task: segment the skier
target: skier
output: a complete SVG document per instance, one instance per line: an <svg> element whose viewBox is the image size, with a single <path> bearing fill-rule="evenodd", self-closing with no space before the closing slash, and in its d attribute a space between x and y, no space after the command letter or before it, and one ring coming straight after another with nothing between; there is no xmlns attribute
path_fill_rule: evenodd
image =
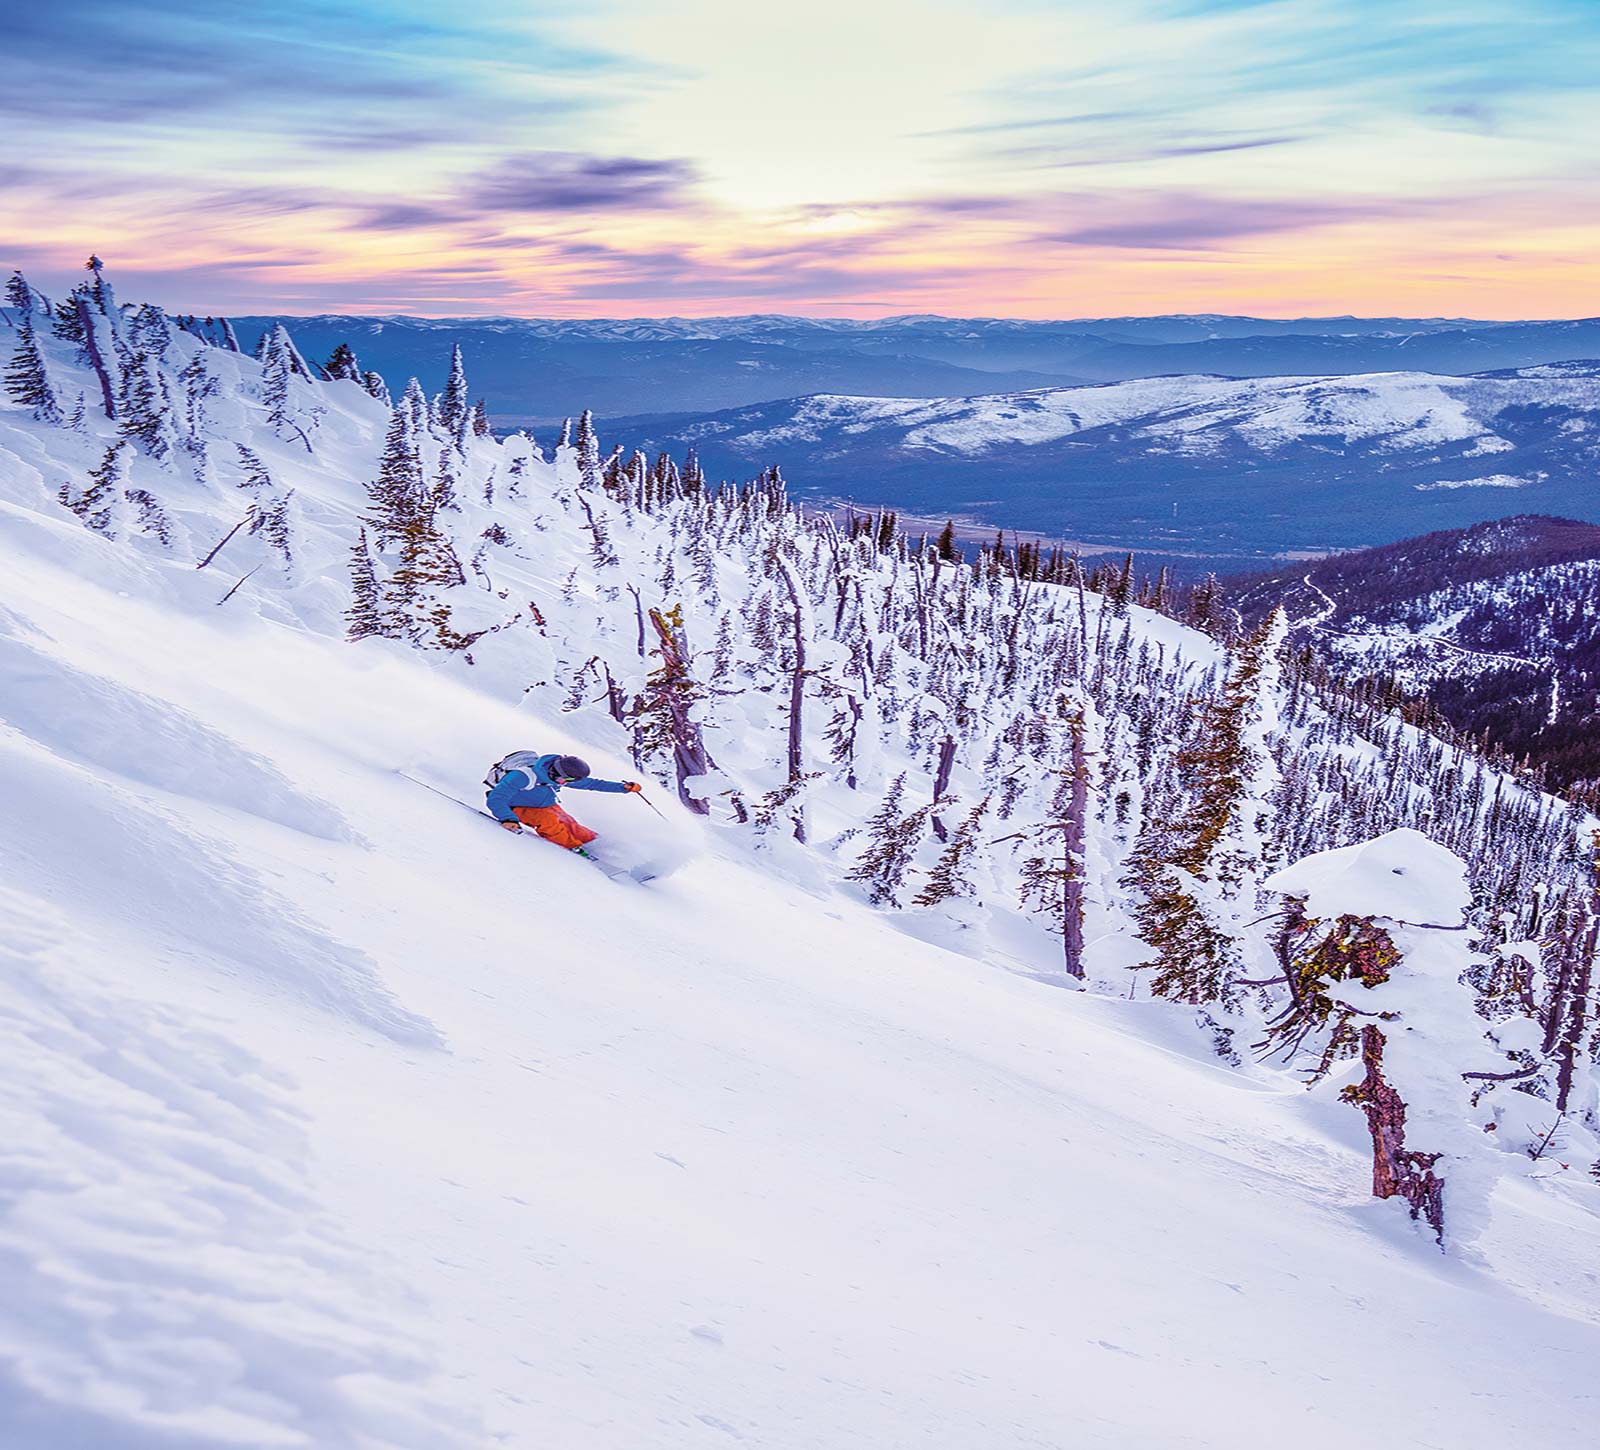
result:
<svg viewBox="0 0 1600 1450"><path fill-rule="evenodd" d="M638 793L642 788L639 782L619 782L594 779L586 762L574 756L520 751L512 753L492 768L485 784L490 787L485 798L488 811L505 829L518 833L526 824L545 840L585 855L584 847L598 834L581 824L558 804L561 787L617 793Z"/></svg>

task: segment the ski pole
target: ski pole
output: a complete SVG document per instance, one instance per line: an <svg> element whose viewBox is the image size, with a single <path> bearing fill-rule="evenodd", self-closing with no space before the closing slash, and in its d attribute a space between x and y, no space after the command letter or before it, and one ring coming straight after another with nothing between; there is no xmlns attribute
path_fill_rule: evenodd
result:
<svg viewBox="0 0 1600 1450"><path fill-rule="evenodd" d="M401 777L430 791L436 795L460 806L485 819L496 821L495 817L485 810L474 806L428 783L417 778L402 770L396 771Z"/></svg>
<svg viewBox="0 0 1600 1450"><path fill-rule="evenodd" d="M646 797L640 792L632 792L640 799L654 812L665 821L668 818Z"/></svg>

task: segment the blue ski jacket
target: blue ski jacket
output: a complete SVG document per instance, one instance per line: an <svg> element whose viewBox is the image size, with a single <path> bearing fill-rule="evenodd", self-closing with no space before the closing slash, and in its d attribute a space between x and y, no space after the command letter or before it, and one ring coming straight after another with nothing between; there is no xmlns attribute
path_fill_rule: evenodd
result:
<svg viewBox="0 0 1600 1450"><path fill-rule="evenodd" d="M534 763L532 776L525 770L509 770L486 795L486 808L498 821L516 821L514 807L544 808L557 805L560 788L551 777L550 770L559 755L552 753L538 758ZM613 793L627 793L624 783L590 778L568 781L568 788Z"/></svg>

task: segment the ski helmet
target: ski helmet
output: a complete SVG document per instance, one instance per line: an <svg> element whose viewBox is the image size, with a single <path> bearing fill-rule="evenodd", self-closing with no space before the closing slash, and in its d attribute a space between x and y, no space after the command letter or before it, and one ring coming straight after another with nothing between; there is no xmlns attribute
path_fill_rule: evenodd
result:
<svg viewBox="0 0 1600 1450"><path fill-rule="evenodd" d="M568 755L560 755L551 762L550 771L552 776L567 780L579 780L587 778L591 774L590 767L580 758Z"/></svg>

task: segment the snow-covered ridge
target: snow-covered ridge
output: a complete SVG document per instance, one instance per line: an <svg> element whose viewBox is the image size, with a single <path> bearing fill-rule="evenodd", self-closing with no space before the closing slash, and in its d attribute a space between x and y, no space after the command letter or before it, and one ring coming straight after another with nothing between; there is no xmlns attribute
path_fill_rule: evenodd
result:
<svg viewBox="0 0 1600 1450"><path fill-rule="evenodd" d="M1458 922L1470 859L1477 929L1570 883L1586 818L1387 718L1279 672L1273 631L1233 649L1140 603L1131 576L1084 580L1061 561L934 558L880 519L852 536L790 508L776 476L721 490L688 460L607 458L586 419L558 440L481 433L462 371L434 398L338 359L322 383L284 334L251 359L110 298L98 277L69 337L34 298L11 361L50 397L0 406L0 760L6 1125L0 1170L0 1420L41 1445L396 1447L759 1444L789 1450L897 1444L1269 1447L1313 1406L1312 1445L1378 1419L1407 1442L1581 1444L1589 1409L1569 1366L1600 1348L1583 1278L1600 1234L1581 1173L1595 1107L1586 1074L1559 1129L1571 1172L1528 1154L1550 1127L1556 1063L1528 1043L1532 1017L1495 991ZM1413 893L1347 903L1385 915L1443 1001L1380 982L1403 1020L1458 1028L1425 1109L1465 1203L1447 1260L1394 1204L1373 1205L1362 1117L1338 1100L1350 1059L1308 1095L1298 1077L1321 1043L1263 1067L1249 1046L1287 1004L1254 890L1294 860L1308 896L1350 875L1313 854L1345 846L1384 873L1418 862ZM679 873L641 889L470 813L485 765L522 746L579 751L607 778L638 777L700 854ZM1188 869L1204 780L1177 753L1210 740L1241 753L1216 860ZM1192 953L1137 938L1170 887L1194 905ZM1155 974L1184 969L1209 950L1216 999L1149 1001ZM1459 1070L1516 1062L1539 1090L1465 1100ZM619 841L644 805L569 796L568 805ZM1510 956L1543 985L1558 958L1521 939ZM1393 831L1428 819L1429 843Z"/></svg>
<svg viewBox="0 0 1600 1450"><path fill-rule="evenodd" d="M1180 376L959 399L922 400L817 396L795 401L786 419L741 432L736 415L711 420L701 427L755 448L779 448L785 443L850 437L893 427L899 434L898 447L975 455L1013 446L1032 447L1115 426L1153 449L1202 454L1236 444L1264 454L1312 441L1398 452L1467 443L1478 453L1502 452L1515 445L1496 431L1498 420L1515 409L1567 409L1574 446L1591 448L1600 422L1600 367L1575 365L1460 378L1418 372L1341 377L1240 379Z"/></svg>

